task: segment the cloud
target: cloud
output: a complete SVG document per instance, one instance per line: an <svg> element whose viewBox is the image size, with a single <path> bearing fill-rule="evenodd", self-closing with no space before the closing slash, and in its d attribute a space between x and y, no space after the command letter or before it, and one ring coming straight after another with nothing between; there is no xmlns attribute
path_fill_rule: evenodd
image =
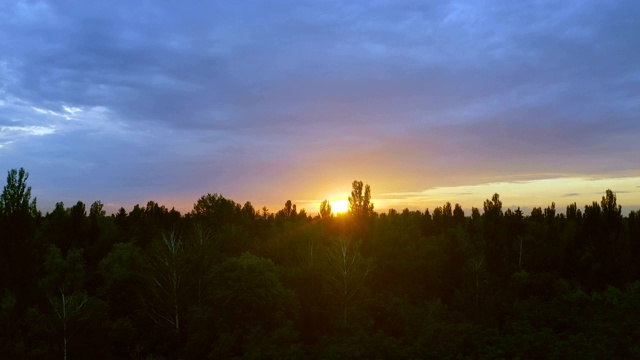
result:
<svg viewBox="0 0 640 360"><path fill-rule="evenodd" d="M125 192L151 197L169 194L197 197L199 193L220 192L252 197L254 202L281 204L283 198L325 198L323 193L303 193L360 177L379 184L385 194L423 188L590 175L637 176L640 127L636 117L640 110L638 68L640 32L635 31L640 6L633 3L590 4L575 0L551 5L534 2L479 3L474 1L431 3L404 1L369 3L299 1L195 3L187 7L176 1L119 5L100 0L87 4L65 1L0 3L0 158L11 166L25 166L48 176L66 197L77 191L90 197L98 188L115 202L130 198ZM450 196L467 196L463 190Z"/></svg>
<svg viewBox="0 0 640 360"><path fill-rule="evenodd" d="M0 134L6 134L10 135L13 133L20 135L32 136L36 136L49 135L55 133L55 128L51 127L33 126L2 126L0 129Z"/></svg>
<svg viewBox="0 0 640 360"><path fill-rule="evenodd" d="M625 177L623 178L549 178L537 180L517 181L478 184L467 186L434 187L422 191L393 193L374 194L373 199L379 209L406 207L417 209L431 208L442 205L446 202L459 203L465 208L476 207L482 209L483 202L495 193L499 194L503 204L510 204L511 208L518 206L525 208L536 207L545 207L554 201L559 209L571 203L589 204L594 200L600 199L606 190L613 188L618 196L618 204L635 206L640 200L637 192L631 190L640 178L636 177ZM580 190L577 192L567 192L567 190ZM570 202L567 198L571 198Z"/></svg>

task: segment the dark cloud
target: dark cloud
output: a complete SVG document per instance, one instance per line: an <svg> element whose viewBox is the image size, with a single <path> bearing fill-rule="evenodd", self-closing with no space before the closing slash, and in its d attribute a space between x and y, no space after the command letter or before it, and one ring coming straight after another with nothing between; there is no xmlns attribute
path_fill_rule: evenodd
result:
<svg viewBox="0 0 640 360"><path fill-rule="evenodd" d="M220 190L259 196L256 181L275 198L287 190L296 192L329 172L340 179L367 176L389 179L391 173L399 174L396 186L437 186L453 181L496 178L513 179L557 175L618 174L638 171L640 91L640 33L635 29L640 7L632 2L587 3L578 0L554 3L520 2L480 3L476 1L432 3L402 1L368 3L299 1L195 2L188 5L176 1L117 4L110 2L43 1L0 3L0 158L10 166L24 166L46 175L54 187L81 181L69 192L121 194L127 191L186 194ZM281 185L283 172L299 181Z"/></svg>

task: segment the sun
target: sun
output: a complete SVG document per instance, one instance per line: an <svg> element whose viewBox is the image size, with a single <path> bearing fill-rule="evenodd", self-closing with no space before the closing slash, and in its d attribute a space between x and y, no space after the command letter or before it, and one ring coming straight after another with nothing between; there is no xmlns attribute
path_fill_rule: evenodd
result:
<svg viewBox="0 0 640 360"><path fill-rule="evenodd" d="M344 213L348 211L348 207L349 205L347 200L334 200L330 202L333 214Z"/></svg>

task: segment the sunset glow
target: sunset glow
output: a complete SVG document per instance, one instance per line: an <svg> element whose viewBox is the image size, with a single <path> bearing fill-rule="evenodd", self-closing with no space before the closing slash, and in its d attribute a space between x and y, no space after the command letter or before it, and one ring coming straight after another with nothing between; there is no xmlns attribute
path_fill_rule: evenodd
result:
<svg viewBox="0 0 640 360"><path fill-rule="evenodd" d="M0 318L0 358L86 358L97 352L106 359L289 358L625 358L640 358L640 175L640 1L499 1L457 0L429 1L264 0L214 1L0 0Z"/></svg>
<svg viewBox="0 0 640 360"><path fill-rule="evenodd" d="M348 211L348 201L346 200L333 200L335 201L331 201L332 212L335 214L344 213Z"/></svg>
<svg viewBox="0 0 640 360"><path fill-rule="evenodd" d="M448 202L481 208L484 200L499 192L507 206L533 207L597 202L608 187L616 191L624 210L640 208L640 146L638 49L635 23L640 7L636 2L604 2L564 1L548 8L535 2L499 2L489 7L478 1L410 2L208 2L184 8L173 2L148 2L125 7L102 0L70 7L62 0L0 2L0 35L13 39L0 44L0 171L22 167L30 171L34 195L45 213L59 203L102 201L108 214L153 200L187 213L199 197L210 192L275 213L289 200L315 216L324 198L330 200L334 213L346 212L351 182L357 179L370 184L375 211L434 208Z"/></svg>

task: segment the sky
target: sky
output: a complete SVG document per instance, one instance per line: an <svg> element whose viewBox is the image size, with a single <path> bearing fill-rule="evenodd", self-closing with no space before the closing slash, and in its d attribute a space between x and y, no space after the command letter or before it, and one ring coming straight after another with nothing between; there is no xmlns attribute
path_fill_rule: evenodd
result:
<svg viewBox="0 0 640 360"><path fill-rule="evenodd" d="M55 203L102 201L110 212L152 200L187 213L200 196L210 193L276 211L289 199L310 213L317 213L320 200L346 199L356 178L370 185L375 209L432 209L449 201L469 209L498 192L505 207L565 206L576 201L579 207L599 200L608 188L615 191L624 210L640 210L640 1L301 1L66 1L0 1L0 172L24 166L41 211L51 210Z"/></svg>

